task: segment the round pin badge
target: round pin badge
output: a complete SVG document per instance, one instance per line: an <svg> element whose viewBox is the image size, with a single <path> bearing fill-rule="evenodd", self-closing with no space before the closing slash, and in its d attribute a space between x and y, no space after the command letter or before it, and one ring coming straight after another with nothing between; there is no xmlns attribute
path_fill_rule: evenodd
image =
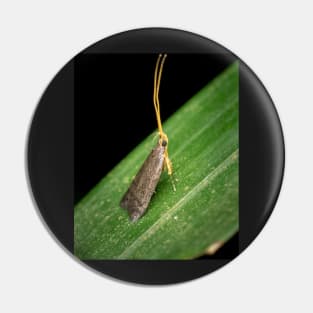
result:
<svg viewBox="0 0 313 313"><path fill-rule="evenodd" d="M281 125L274 105L267 91L254 73L241 59L219 44L196 34L180 30L160 28L147 28L123 32L102 40L87 48L70 60L53 78L41 98L34 114L29 133L27 159L29 180L34 200L47 227L64 248L71 252L76 260L99 272L124 281L146 284L169 284L191 280L217 270L238 256L257 236L269 218L278 197L284 172L284 143Z"/></svg>

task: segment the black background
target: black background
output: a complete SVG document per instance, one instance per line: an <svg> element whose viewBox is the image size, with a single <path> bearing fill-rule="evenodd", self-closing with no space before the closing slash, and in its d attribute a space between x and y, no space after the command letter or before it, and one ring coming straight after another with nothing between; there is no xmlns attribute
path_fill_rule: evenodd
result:
<svg viewBox="0 0 313 313"><path fill-rule="evenodd" d="M44 222L58 241L72 253L73 249L73 240L74 166L74 61L70 60L56 75L43 94L33 117L27 144L27 154L28 174L32 193ZM239 174L240 186L239 195L240 219L239 252L243 251L255 238L263 228L273 209L278 197L283 177L284 167L284 143L280 121L272 101L265 88L252 71L244 62L240 60L240 77L239 96L240 110L239 137L240 145ZM170 54L179 53L220 54L231 53L223 47L212 41L198 35L174 29L148 28L121 33L100 41L84 51L90 53L155 53L166 52ZM228 263L229 259L205 259L207 260L183 261L84 261L84 263L98 271L120 279L139 283L154 284L165 284L190 280L211 272ZM164 106L162 98L162 85L161 88L161 105ZM257 269L261 264L254 264Z"/></svg>

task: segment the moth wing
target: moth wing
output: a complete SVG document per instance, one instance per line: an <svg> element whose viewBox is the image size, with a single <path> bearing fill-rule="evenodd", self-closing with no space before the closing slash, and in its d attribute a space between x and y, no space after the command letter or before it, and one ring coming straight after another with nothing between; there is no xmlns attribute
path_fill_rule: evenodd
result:
<svg viewBox="0 0 313 313"><path fill-rule="evenodd" d="M154 192L161 175L163 166L165 149L162 145L158 144L151 152L145 161L137 174L131 184L129 188L123 197L120 203L121 207L127 210L132 221L139 219L145 212L148 206L152 196Z"/></svg>

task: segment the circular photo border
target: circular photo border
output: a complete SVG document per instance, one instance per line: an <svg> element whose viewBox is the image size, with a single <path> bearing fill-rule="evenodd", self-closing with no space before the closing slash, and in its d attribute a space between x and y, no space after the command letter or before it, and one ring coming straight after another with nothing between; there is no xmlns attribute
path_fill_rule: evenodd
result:
<svg viewBox="0 0 313 313"><path fill-rule="evenodd" d="M230 51L218 44L199 35L177 29L157 28L144 28L124 32L104 39L85 49L82 53L86 54L149 54L153 53L184 54L209 54L230 56L239 61L239 201L239 217L240 225L236 240L238 247L238 256L255 239L265 225L275 206L282 184L285 160L285 152L282 128L274 105L264 86L248 66ZM55 76L43 94L35 111L29 132L27 144L27 165L30 187L33 197L45 224L55 237L70 253L74 255L74 205L75 201L74 182L75 173L74 166L75 143L74 82L75 57L73 58ZM169 284L187 281L210 273L222 267L234 258L212 257L188 260L80 260L85 264L99 272L124 281L146 284Z"/></svg>

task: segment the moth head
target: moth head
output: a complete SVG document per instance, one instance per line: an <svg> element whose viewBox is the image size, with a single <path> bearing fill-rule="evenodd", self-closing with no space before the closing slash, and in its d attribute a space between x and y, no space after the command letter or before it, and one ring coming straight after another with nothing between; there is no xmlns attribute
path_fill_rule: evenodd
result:
<svg viewBox="0 0 313 313"><path fill-rule="evenodd" d="M166 134L162 133L163 134L160 134L159 144L164 147L167 147L168 143L168 138Z"/></svg>

